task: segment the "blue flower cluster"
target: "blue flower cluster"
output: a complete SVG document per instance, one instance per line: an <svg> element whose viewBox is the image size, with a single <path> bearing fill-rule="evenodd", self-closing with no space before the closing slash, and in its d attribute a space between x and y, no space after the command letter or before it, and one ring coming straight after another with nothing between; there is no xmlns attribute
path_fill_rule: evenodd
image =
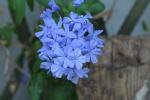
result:
<svg viewBox="0 0 150 100"><path fill-rule="evenodd" d="M64 17L62 18L58 13L59 7L55 2L56 1L52 0L48 3L50 8L47 8L41 15L41 19L43 19L44 24L40 26L42 30L43 31L37 32L36 33L36 37L38 37L44 46L39 50L38 49L39 57L43 62L41 64L41 69L45 69L55 77L57 78L61 78L64 76L66 76L68 80L72 81L73 83L77 84L80 78L86 78L88 77L87 73L89 72L89 69L85 67L88 62L96 63L97 61L97 56L101 54L101 49L103 46L104 41L98 37L100 33L104 32L101 30L94 30L93 25L89 20L93 17L88 13L85 15L78 15L78 14L74 12L70 12L70 16L68 17ZM58 18L59 17L58 21L54 20L53 15L54 13L58 14ZM75 2L79 4L78 5L84 1L85 0L75 0ZM81 2L76 2L79 1Z"/></svg>

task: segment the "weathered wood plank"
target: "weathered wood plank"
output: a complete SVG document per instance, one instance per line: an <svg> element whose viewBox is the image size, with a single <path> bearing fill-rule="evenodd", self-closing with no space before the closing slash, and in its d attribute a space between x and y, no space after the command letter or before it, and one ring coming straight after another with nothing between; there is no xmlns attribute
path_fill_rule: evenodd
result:
<svg viewBox="0 0 150 100"><path fill-rule="evenodd" d="M104 51L103 56L99 59L99 63L95 65L91 65L89 66L91 70L90 74L88 79L85 79L81 81L77 88L78 93L79 97L79 100L134 100L136 93L139 91L147 77L150 72L150 37L145 37L137 38L139 37L132 38L121 36L122 37L117 37L107 41Z"/></svg>

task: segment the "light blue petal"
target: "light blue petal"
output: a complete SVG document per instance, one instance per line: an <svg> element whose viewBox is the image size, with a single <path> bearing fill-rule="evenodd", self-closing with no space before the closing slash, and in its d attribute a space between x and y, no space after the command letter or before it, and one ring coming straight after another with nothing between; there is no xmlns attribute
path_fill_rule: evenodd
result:
<svg viewBox="0 0 150 100"><path fill-rule="evenodd" d="M84 1L85 0L74 0L74 6L77 7L81 5Z"/></svg>
<svg viewBox="0 0 150 100"><path fill-rule="evenodd" d="M57 48L54 50L54 54L58 56L64 56L64 53L62 49L61 48Z"/></svg>
<svg viewBox="0 0 150 100"><path fill-rule="evenodd" d="M87 73L90 72L86 69L81 69L83 70L75 70L76 74L81 78L85 78L83 77L87 78L88 77Z"/></svg>
<svg viewBox="0 0 150 100"><path fill-rule="evenodd" d="M53 73L57 71L62 67L58 66L60 65L52 64L51 69L52 74Z"/></svg>
<svg viewBox="0 0 150 100"><path fill-rule="evenodd" d="M72 12L70 12L70 16L72 20L75 20L78 16L76 13Z"/></svg>
<svg viewBox="0 0 150 100"><path fill-rule="evenodd" d="M56 77L58 78L62 78L63 74L63 69L62 68L58 70L55 74Z"/></svg>
<svg viewBox="0 0 150 100"><path fill-rule="evenodd" d="M82 69L83 65L81 62L77 61L75 63L77 64L75 64L77 69L79 70Z"/></svg>
<svg viewBox="0 0 150 100"><path fill-rule="evenodd" d="M75 84L77 84L79 80L79 77L77 75L73 77L71 81Z"/></svg>
<svg viewBox="0 0 150 100"><path fill-rule="evenodd" d="M72 79L74 75L73 71L69 70L67 77L68 80L72 80Z"/></svg>
<svg viewBox="0 0 150 100"><path fill-rule="evenodd" d="M62 60L64 60L64 68L66 68L72 63L66 58Z"/></svg>
<svg viewBox="0 0 150 100"><path fill-rule="evenodd" d="M97 63L97 57L95 55L91 55L91 59L92 63Z"/></svg>
<svg viewBox="0 0 150 100"><path fill-rule="evenodd" d="M42 62L40 66L41 69L44 69L49 70L51 65L51 63L49 62Z"/></svg>
<svg viewBox="0 0 150 100"><path fill-rule="evenodd" d="M63 23L66 24L72 21L69 17L64 17L63 19Z"/></svg>
<svg viewBox="0 0 150 100"><path fill-rule="evenodd" d="M74 28L73 26L73 31L76 31L77 29L77 31L81 29L82 27L81 23L75 23Z"/></svg>
<svg viewBox="0 0 150 100"><path fill-rule="evenodd" d="M104 30L97 30L94 32L94 36L96 36L100 35L103 31Z"/></svg>
<svg viewBox="0 0 150 100"><path fill-rule="evenodd" d="M80 56L79 58L78 56L78 62L79 60L82 64L83 63L87 62L87 60L85 56Z"/></svg>
<svg viewBox="0 0 150 100"><path fill-rule="evenodd" d="M37 32L36 31L35 36L39 38L39 37L43 36L44 32L42 30L41 32Z"/></svg>
<svg viewBox="0 0 150 100"><path fill-rule="evenodd" d="M81 50L79 49L75 49L74 52L74 56L75 54L77 58L78 57L81 55Z"/></svg>
<svg viewBox="0 0 150 100"><path fill-rule="evenodd" d="M63 27L62 26L62 22L63 24L62 19L60 15L58 25L59 28Z"/></svg>
<svg viewBox="0 0 150 100"><path fill-rule="evenodd" d="M56 4L54 0L51 0L48 5L50 5L48 6L52 8L52 12L53 10L54 12L59 10L59 6L57 5Z"/></svg>

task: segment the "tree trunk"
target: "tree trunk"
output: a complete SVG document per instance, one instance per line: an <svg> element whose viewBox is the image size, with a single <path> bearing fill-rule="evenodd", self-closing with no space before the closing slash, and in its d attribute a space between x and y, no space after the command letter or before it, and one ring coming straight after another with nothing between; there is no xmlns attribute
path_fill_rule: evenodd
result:
<svg viewBox="0 0 150 100"><path fill-rule="evenodd" d="M115 37L111 39L107 39L106 42L102 55L97 64L88 66L90 67L90 70L89 77L90 78L81 80L78 86L77 87L77 91L79 96L79 100L150 100L149 93L150 95L150 80L149 76L150 70L150 37L136 37L118 36L120 37Z"/></svg>

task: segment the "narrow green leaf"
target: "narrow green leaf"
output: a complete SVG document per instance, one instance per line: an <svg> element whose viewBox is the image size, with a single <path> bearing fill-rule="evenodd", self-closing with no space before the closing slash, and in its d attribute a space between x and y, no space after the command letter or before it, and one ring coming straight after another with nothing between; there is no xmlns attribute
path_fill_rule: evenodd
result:
<svg viewBox="0 0 150 100"><path fill-rule="evenodd" d="M33 45L33 49L36 50L40 49L42 46L41 42L38 40L34 42Z"/></svg>
<svg viewBox="0 0 150 100"><path fill-rule="evenodd" d="M44 86L45 82L45 76L44 78L45 74L41 72L33 75L32 76L29 83L28 87L28 91L31 98L31 100L40 100L40 97L43 91Z"/></svg>
<svg viewBox="0 0 150 100"><path fill-rule="evenodd" d="M41 62L39 58L38 57L34 64L33 69L33 73L36 73L40 71L40 64Z"/></svg>
<svg viewBox="0 0 150 100"><path fill-rule="evenodd" d="M105 8L104 4L101 2L96 2L98 3L94 3L90 8L89 6L89 12L93 13L94 14L102 12Z"/></svg>
<svg viewBox="0 0 150 100"><path fill-rule="evenodd" d="M70 82L70 84L65 83L64 85L62 84L57 86L54 92L52 98L53 96L52 100L72 100L73 98L72 97L75 92L72 90L74 90ZM66 93L66 91L67 91L67 92ZM74 96L74 98L75 98L75 97Z"/></svg>
<svg viewBox="0 0 150 100"><path fill-rule="evenodd" d="M142 25L143 30L147 32L149 30L147 25L145 21L144 22L143 20Z"/></svg>
<svg viewBox="0 0 150 100"><path fill-rule="evenodd" d="M51 0L37 0L37 1L40 5L47 6L49 1Z"/></svg>
<svg viewBox="0 0 150 100"><path fill-rule="evenodd" d="M10 6L13 11L14 11L16 23L19 24L20 24L22 20L25 15L25 0L12 0L11 3L12 3L11 6Z"/></svg>
<svg viewBox="0 0 150 100"><path fill-rule="evenodd" d="M104 4L102 2L98 0L87 0L85 3L80 6L77 10L78 13L84 13L88 11L89 12L94 15L95 14L102 12L105 8Z"/></svg>
<svg viewBox="0 0 150 100"><path fill-rule="evenodd" d="M10 27L6 26L2 28L0 28L0 39L2 39L6 41L6 45L9 46L11 42L12 38L12 33L14 32L12 28Z"/></svg>
<svg viewBox="0 0 150 100"><path fill-rule="evenodd" d="M34 5L34 0L27 0L28 7L29 7L31 11L33 11Z"/></svg>
<svg viewBox="0 0 150 100"><path fill-rule="evenodd" d="M42 96L42 98L40 99L45 100L78 100L77 97L77 95L75 89L75 85L70 82L70 81L63 79L56 79L52 77L48 77L50 78L47 78L47 83L46 81L47 85L46 83Z"/></svg>

